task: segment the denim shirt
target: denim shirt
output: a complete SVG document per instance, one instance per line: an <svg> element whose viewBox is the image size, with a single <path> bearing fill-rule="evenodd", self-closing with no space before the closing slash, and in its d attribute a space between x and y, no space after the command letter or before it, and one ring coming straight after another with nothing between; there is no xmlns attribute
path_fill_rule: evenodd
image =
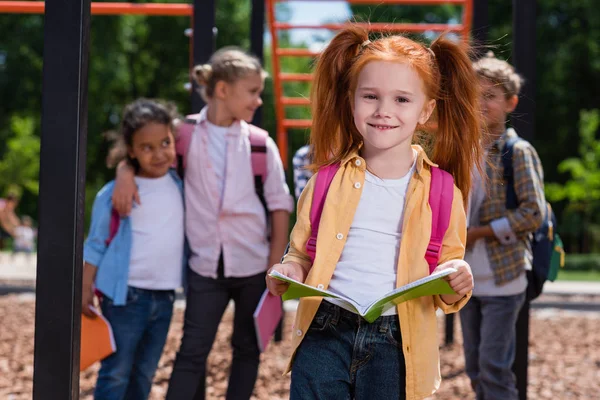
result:
<svg viewBox="0 0 600 400"><path fill-rule="evenodd" d="M112 211L112 198L115 182L111 181L98 192L93 205L90 230L84 245L84 261L97 267L95 283L96 288L113 301L114 305L118 306L126 304L128 285L130 256L132 245L132 229L130 217L121 218L117 233L107 247L106 242L109 237L109 230ZM173 169L168 172L179 187L183 200L183 183ZM182 266L184 281L188 258L188 247L186 239Z"/></svg>

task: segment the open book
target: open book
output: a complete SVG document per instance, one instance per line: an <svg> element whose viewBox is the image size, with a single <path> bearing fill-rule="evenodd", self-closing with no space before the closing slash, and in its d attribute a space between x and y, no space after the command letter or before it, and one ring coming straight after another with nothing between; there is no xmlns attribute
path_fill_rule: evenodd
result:
<svg viewBox="0 0 600 400"><path fill-rule="evenodd" d="M282 297L285 300L295 299L303 297L325 297L332 298L345 303L370 323L374 321L384 312L394 306L403 302L420 297L445 294L455 294L454 290L450 287L447 281L443 278L455 272L457 269L448 268L412 282L385 294L368 305L360 305L352 299L321 289L301 283L282 274L276 271L272 271L269 276L290 283L289 287Z"/></svg>

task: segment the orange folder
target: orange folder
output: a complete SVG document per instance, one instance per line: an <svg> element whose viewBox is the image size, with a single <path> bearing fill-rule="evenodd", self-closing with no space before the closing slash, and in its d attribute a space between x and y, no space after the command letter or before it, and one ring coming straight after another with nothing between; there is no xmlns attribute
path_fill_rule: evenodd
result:
<svg viewBox="0 0 600 400"><path fill-rule="evenodd" d="M98 316L95 318L90 318L82 314L81 325L81 339L80 362L80 371L83 371L96 362L102 360L116 351L116 345L112 329L109 322L93 307L89 308Z"/></svg>

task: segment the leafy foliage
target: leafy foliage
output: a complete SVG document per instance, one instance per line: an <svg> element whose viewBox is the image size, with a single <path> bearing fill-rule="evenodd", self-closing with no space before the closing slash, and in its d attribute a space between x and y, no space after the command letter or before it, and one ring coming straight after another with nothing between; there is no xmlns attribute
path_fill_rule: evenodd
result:
<svg viewBox="0 0 600 400"><path fill-rule="evenodd" d="M536 135L533 142L543 161L547 180L563 186L548 185L548 195L564 199L555 203L561 222L561 230L567 233L566 245L569 251L586 251L600 246L600 231L594 219L598 209L596 175L589 169L596 161L580 153L582 148L598 157L596 136L584 137L578 131L581 110L600 109L600 14L595 0L562 1L544 0L537 3L537 39ZM118 127L123 106L139 96L166 98L175 101L182 113L198 112L190 109L189 93L184 89L189 69L189 41L182 32L191 25L188 17L93 16L91 26L86 204L89 211L95 192L115 174L104 166L108 146L101 133ZM37 215L37 177L41 106L43 33L43 17L39 15L9 15L0 15L0 161L0 193L5 193L16 185L24 192L19 212ZM352 6L358 21L442 23L462 21L461 8L452 5L429 7L407 6ZM217 0L217 47L234 44L249 49L249 23L251 2L247 0ZM512 61L512 4L504 0L489 0L489 45L499 57ZM275 135L275 118L272 82L269 78L264 96L263 126ZM287 72L308 72L313 64L310 58L285 58L282 69ZM303 82L284 84L285 96L307 96L309 85ZM289 155L305 142L306 130L290 132ZM286 110L288 118L309 118L307 107L291 107ZM282 2L279 19L291 18L290 10ZM265 65L271 71L270 45L266 44ZM280 37L281 47L291 46L290 37L283 33ZM154 2L181 2L181 0L150 0ZM61 140L61 132L56 132L56 140Z"/></svg>

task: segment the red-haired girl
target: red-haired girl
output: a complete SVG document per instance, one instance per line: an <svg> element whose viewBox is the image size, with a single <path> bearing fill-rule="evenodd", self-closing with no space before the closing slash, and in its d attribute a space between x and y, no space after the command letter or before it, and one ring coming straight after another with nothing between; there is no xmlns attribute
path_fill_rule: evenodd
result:
<svg viewBox="0 0 600 400"><path fill-rule="evenodd" d="M430 274L425 255L431 232L432 213L428 201L433 161L453 176L455 185L449 226L444 237L437 271L451 267L457 270L447 280L457 294L421 297L393 307L371 324L335 300L313 297L301 299L293 331L294 354L289 366L291 370L291 399L420 399L430 396L440 385L436 308L448 313L458 311L469 299L473 286L471 269L463 260L466 236L466 222L463 200L468 194L472 167L481 158L477 79L465 46L441 37L428 47L402 36L387 36L370 42L367 31L353 25L337 34L319 59L312 91L313 123L311 134L315 168L338 163L340 167L330 185L320 222L316 256L313 264L306 250L306 244L311 235L310 211L315 182L313 177L299 199L298 218L291 235L290 249L283 262L271 268L310 285L353 298L360 304L368 304L382 294ZM432 162L421 146L412 144L415 132L430 119L434 111L438 127L432 146ZM287 288L286 284L269 277L267 284L272 293L280 296Z"/></svg>

